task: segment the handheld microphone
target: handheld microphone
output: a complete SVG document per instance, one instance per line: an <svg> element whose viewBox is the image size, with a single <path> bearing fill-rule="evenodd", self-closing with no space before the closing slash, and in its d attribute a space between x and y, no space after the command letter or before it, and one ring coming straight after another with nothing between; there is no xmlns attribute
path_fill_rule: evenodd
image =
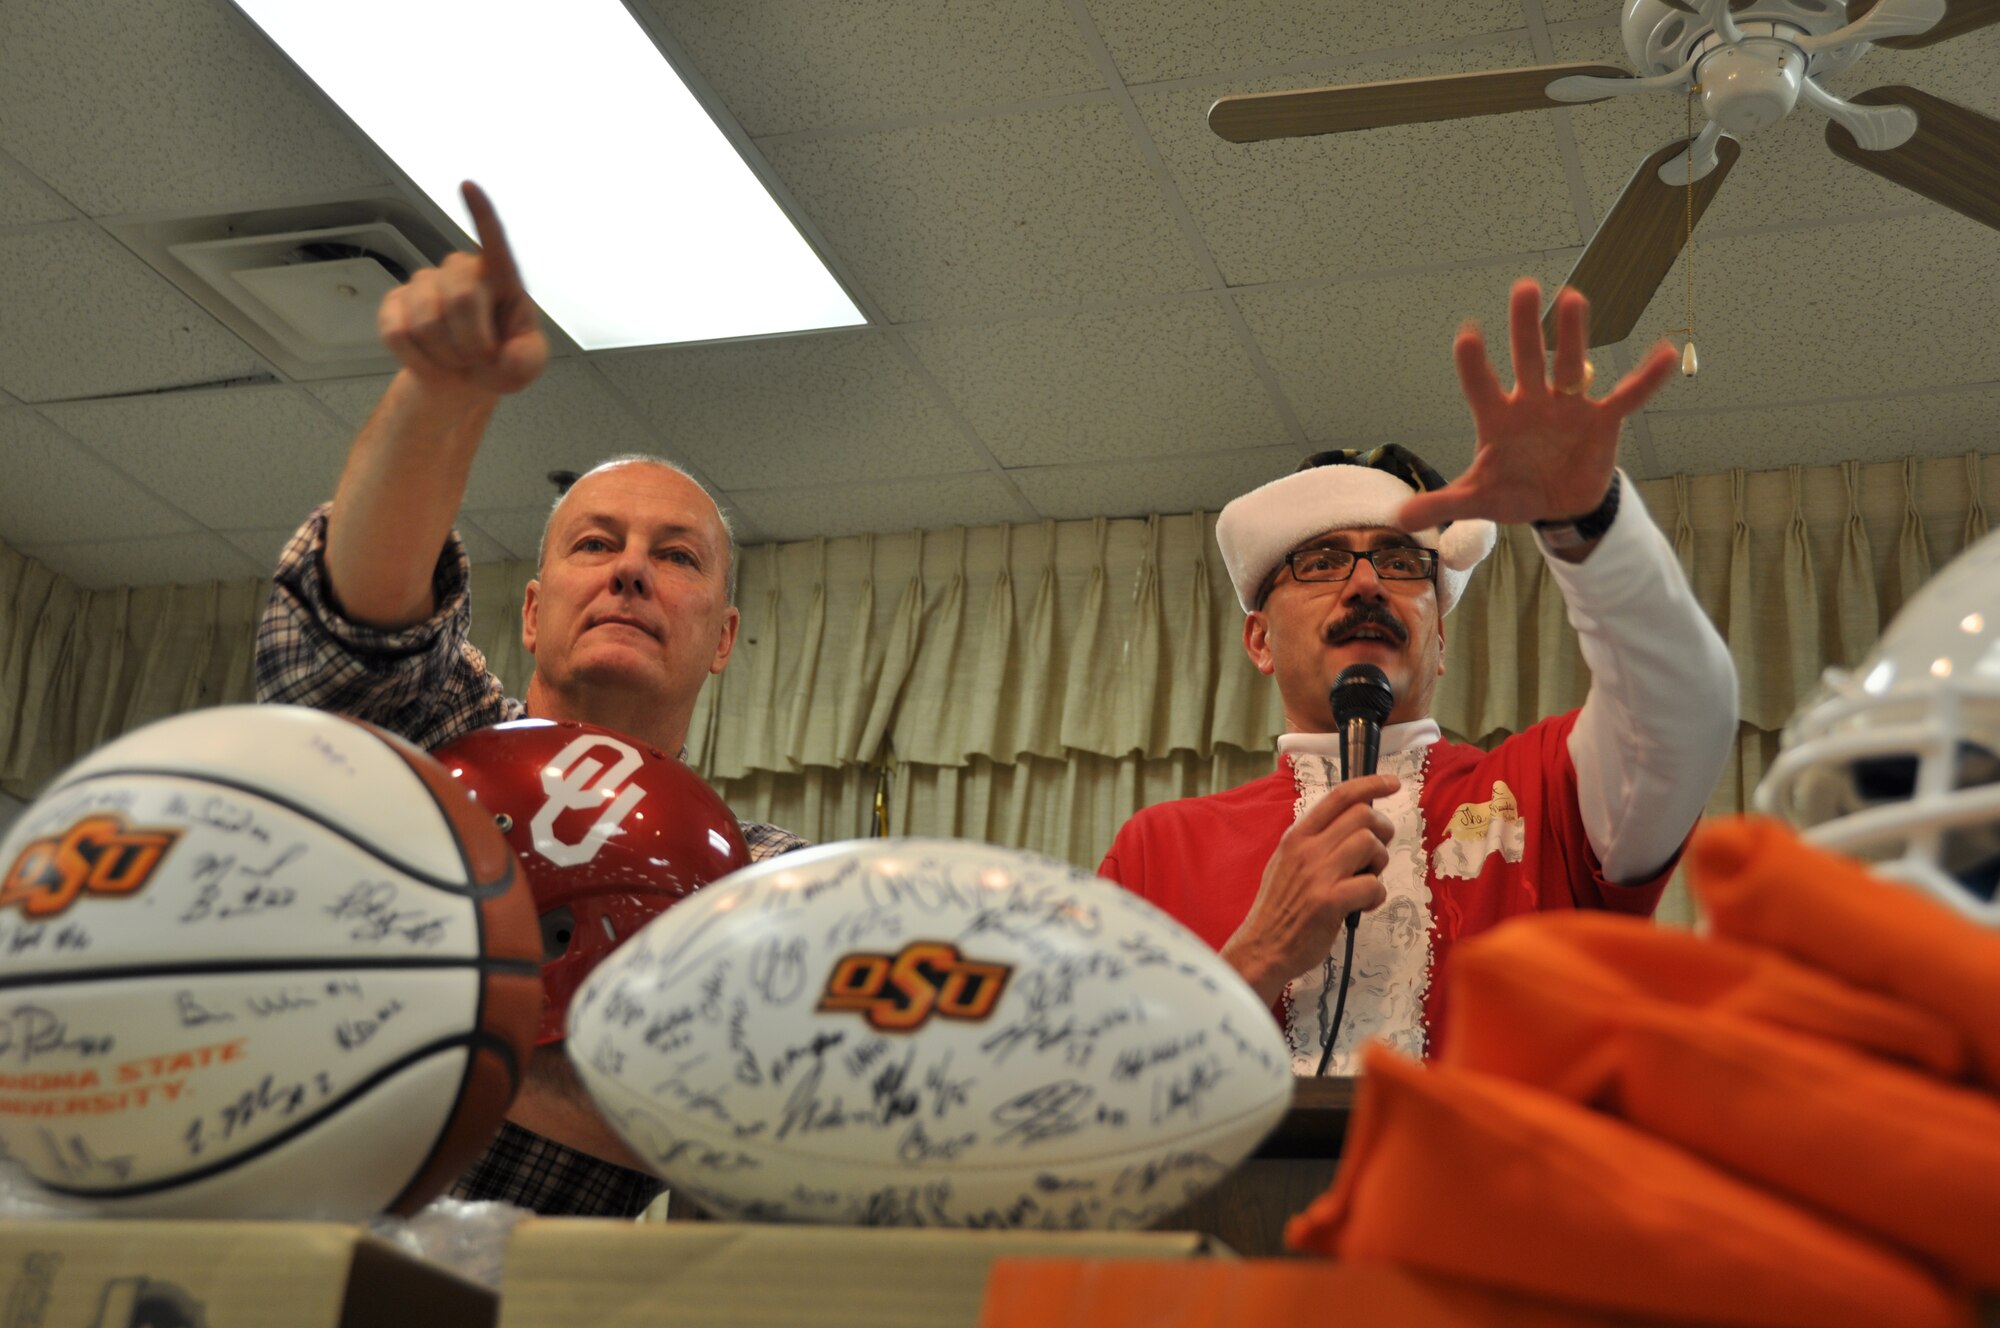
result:
<svg viewBox="0 0 2000 1328"><path fill-rule="evenodd" d="M1342 781L1376 773L1379 756L1380 729L1394 707L1394 692L1385 672L1375 664L1359 663L1344 668L1330 692L1330 702L1340 741ZM1345 919L1346 935L1341 987L1323 1045L1317 1075L1325 1074L1337 1036L1352 975L1354 948L1360 913L1352 911Z"/></svg>
<svg viewBox="0 0 2000 1328"><path fill-rule="evenodd" d="M1380 729L1394 707L1393 690L1385 672L1377 665L1361 663L1348 666L1342 671L1330 693L1330 701L1335 723L1341 737L1341 767L1343 780L1375 773L1379 756Z"/></svg>

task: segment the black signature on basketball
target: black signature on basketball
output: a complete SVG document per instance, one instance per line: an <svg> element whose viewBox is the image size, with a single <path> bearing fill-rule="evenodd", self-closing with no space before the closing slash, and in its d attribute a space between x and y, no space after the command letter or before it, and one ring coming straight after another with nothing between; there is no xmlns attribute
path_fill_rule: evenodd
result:
<svg viewBox="0 0 2000 1328"><path fill-rule="evenodd" d="M378 941L398 937L418 945L435 945L444 938L445 922L419 909L395 906L398 893L395 883L384 881L363 881L350 888L340 899L325 909L327 915L339 921L353 921L350 938L359 941Z"/></svg>
<svg viewBox="0 0 2000 1328"><path fill-rule="evenodd" d="M40 1056L66 1052L84 1058L105 1054L112 1050L115 1040L111 1034L71 1034L65 1021L43 1006L23 1003L0 1015L0 1064L12 1057L25 1064Z"/></svg>

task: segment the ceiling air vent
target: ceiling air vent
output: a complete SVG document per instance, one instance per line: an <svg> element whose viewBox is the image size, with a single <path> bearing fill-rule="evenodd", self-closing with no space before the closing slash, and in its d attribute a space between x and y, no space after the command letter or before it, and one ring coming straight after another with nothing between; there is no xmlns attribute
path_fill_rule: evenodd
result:
<svg viewBox="0 0 2000 1328"><path fill-rule="evenodd" d="M343 365L380 356L383 351L376 334L376 309L384 295L427 261L398 230L384 222L373 224L171 245L169 251L300 361L314 366Z"/></svg>
<svg viewBox="0 0 2000 1328"><path fill-rule="evenodd" d="M292 378L310 380L389 371L395 367L376 336L376 310L384 294L422 267L434 265L453 246L424 216L402 199L374 199L246 214L110 225L136 252Z"/></svg>

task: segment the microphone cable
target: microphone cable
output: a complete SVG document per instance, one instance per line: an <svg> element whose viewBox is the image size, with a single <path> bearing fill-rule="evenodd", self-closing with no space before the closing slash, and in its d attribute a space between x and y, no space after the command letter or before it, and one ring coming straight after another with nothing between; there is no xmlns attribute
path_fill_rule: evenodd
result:
<svg viewBox="0 0 2000 1328"><path fill-rule="evenodd" d="M1341 1023L1351 981L1355 942L1359 915L1358 911L1348 914L1345 921L1345 943L1341 982L1331 1023L1324 1038L1321 1056L1315 1077L1325 1077Z"/></svg>
<svg viewBox="0 0 2000 1328"><path fill-rule="evenodd" d="M1394 701L1392 687L1383 669L1371 664L1355 664L1343 669L1328 697L1337 731L1342 734L1341 773L1343 780L1376 772L1380 728L1392 712ZM1326 1074L1351 985L1355 943L1359 919L1358 910L1346 915L1342 977L1331 1022L1324 1036L1322 1052L1315 1078Z"/></svg>

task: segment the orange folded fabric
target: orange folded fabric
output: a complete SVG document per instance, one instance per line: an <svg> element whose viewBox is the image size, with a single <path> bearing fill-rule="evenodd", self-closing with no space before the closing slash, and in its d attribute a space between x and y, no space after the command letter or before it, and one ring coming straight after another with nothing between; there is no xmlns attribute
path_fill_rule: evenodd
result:
<svg viewBox="0 0 2000 1328"><path fill-rule="evenodd" d="M2000 1099L1938 1081L1835 1044L1723 1013L1652 1000L1606 997L1600 984L1574 981L1574 952L1563 937L1541 926L1524 926L1468 943L1455 958L1454 999L1467 1014L1476 1011L1477 1036L1453 1025L1442 1061L1456 1067L1523 1081L1604 1111L1729 1170L1924 1256L1971 1285L2000 1288Z"/></svg>
<svg viewBox="0 0 2000 1328"><path fill-rule="evenodd" d="M1821 1328L1889 1324L1925 1328L1970 1325L1971 1308L1914 1264L1612 1119L1515 1082L1443 1066L1423 1067L1375 1045L1364 1052L1364 1078L1335 1185L1290 1225L1288 1244L1349 1260L1382 1260L1591 1308L1720 1324Z"/></svg>
<svg viewBox="0 0 2000 1328"><path fill-rule="evenodd" d="M1635 1001L1652 1000L1733 1014L1849 1045L1950 1079L1965 1077L1971 1064L1967 1036L1938 1014L1847 983L1768 950L1724 939L1657 927L1642 919L1599 913L1571 912L1533 915L1510 922L1460 946L1453 954L1453 990L1447 1003L1442 1055L1449 1061L1461 1040L1473 1040L1523 1060L1539 1055L1565 1060L1568 1053L1544 1046L1535 1027L1460 990L1461 983L1516 962L1527 962L1571 990L1590 1008L1607 1012ZM1521 1069L1512 1077L1553 1084L1559 1065L1540 1070Z"/></svg>
<svg viewBox="0 0 2000 1328"><path fill-rule="evenodd" d="M1939 1084L1837 1048L1742 1025L1730 1031L1682 1018L1651 1020L1630 1029L1617 1088L1619 1114L1647 1131L1924 1256L1972 1286L2000 1290L2000 1104L1978 1092Z"/></svg>
<svg viewBox="0 0 2000 1328"><path fill-rule="evenodd" d="M1381 1264L1347 1264L1294 1260L1148 1260L1010 1259L995 1261L989 1279L979 1328L1264 1328L1325 1323L1420 1328L1669 1328L1687 1321L1603 1315Z"/></svg>
<svg viewBox="0 0 2000 1328"><path fill-rule="evenodd" d="M1902 998L1953 1023L1972 1044L1978 1076L1990 1087L2000 1088L2000 931L1983 928L1916 890L1875 876L1861 862L1807 846L1782 824L1762 817L1736 817L1705 824L1689 848L1690 883L1717 935L1776 949L1857 985Z"/></svg>

